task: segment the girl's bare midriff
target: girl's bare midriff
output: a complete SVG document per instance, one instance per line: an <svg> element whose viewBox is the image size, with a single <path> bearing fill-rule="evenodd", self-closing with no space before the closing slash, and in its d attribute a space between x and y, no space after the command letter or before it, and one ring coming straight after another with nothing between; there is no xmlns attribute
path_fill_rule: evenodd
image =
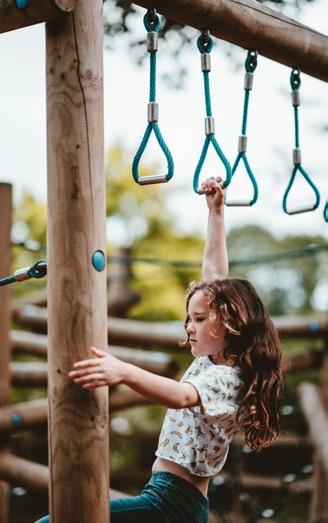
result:
<svg viewBox="0 0 328 523"><path fill-rule="evenodd" d="M152 468L152 472L168 472L174 474L191 483L206 497L210 478L198 476L191 473L185 468L171 461L160 458L156 458Z"/></svg>

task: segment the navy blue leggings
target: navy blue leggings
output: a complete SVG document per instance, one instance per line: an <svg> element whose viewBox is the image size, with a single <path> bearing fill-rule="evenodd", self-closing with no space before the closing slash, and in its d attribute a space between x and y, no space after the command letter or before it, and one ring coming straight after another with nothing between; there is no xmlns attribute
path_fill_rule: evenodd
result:
<svg viewBox="0 0 328 523"><path fill-rule="evenodd" d="M194 485L175 475L165 472L154 472L149 481L140 495L135 497L110 500L110 523L207 523L208 519L209 505L208 500ZM50 523L50 518L46 515L35 523Z"/></svg>

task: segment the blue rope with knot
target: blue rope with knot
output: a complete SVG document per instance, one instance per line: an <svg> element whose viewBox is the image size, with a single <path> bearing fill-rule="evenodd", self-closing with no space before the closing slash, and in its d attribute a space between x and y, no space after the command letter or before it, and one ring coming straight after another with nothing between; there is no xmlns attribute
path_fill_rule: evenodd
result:
<svg viewBox="0 0 328 523"><path fill-rule="evenodd" d="M168 181L173 177L174 171L174 162L170 151L163 138L160 130L157 121L153 121L148 123L147 127L138 149L134 157L132 165L132 172L135 182L139 183L142 179L139 175L139 166L141 158L145 150L152 132L153 130L159 145L165 156L167 161L167 173L163 181ZM150 71L149 94L149 102L155 102L156 98L156 57L157 49L150 51ZM160 22L155 10L149 9L144 17L144 26L148 32L154 32L158 33L160 25Z"/></svg>
<svg viewBox="0 0 328 523"><path fill-rule="evenodd" d="M193 189L198 194L202 194L199 190L199 179L201 171L205 161L210 143L212 143L214 149L225 167L226 173L226 178L222 185L225 189L229 184L231 179L231 167L229 162L223 152L213 133L206 136L198 163L197 164L194 174L193 183ZM203 71L204 89L206 112L206 117L212 117L211 99L209 75L209 71ZM197 45L198 49L201 54L210 53L213 47L213 39L206 33L202 33L197 40Z"/></svg>
<svg viewBox="0 0 328 523"><path fill-rule="evenodd" d="M256 179L250 166L246 154L246 146L245 150L239 151L237 155L236 159L233 165L231 179L236 171L241 160L243 161L245 168L251 182L253 189L253 196L247 205L251 206L257 202L258 196L258 187ZM245 86L244 105L243 110L242 125L242 129L241 134L246 140L248 112L250 93L252 86L248 89L246 84ZM247 57L245 63L246 76L248 72L249 73L253 74L257 66L257 52L253 51L248 51ZM224 202L229 205L228 201ZM238 203L233 204L238 206Z"/></svg>
<svg viewBox="0 0 328 523"><path fill-rule="evenodd" d="M307 212L315 210L320 205L320 193L316 186L302 166L300 157L295 159L294 160L294 166L289 183L283 196L282 207L284 212L289 215L299 213ZM314 204L310 206L302 207L293 211L287 209L287 201L289 193L292 187L298 172L302 175L313 191L315 196ZM299 122L298 108L300 104L299 99L295 101L293 97L294 121L295 147L294 152L300 152ZM301 84L300 71L296 69L293 69L290 77L290 83L292 90L292 96L296 96L296 94L299 90ZM324 212L324 218L326 213Z"/></svg>

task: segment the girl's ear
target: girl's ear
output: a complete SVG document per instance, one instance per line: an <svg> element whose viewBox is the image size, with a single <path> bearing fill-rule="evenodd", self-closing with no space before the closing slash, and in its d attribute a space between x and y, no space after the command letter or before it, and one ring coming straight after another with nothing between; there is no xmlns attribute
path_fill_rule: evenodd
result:
<svg viewBox="0 0 328 523"><path fill-rule="evenodd" d="M96 355L98 357L104 357L107 355L104 351L100 351L102 350L95 348L97 347L92 346L91 349L92 353Z"/></svg>

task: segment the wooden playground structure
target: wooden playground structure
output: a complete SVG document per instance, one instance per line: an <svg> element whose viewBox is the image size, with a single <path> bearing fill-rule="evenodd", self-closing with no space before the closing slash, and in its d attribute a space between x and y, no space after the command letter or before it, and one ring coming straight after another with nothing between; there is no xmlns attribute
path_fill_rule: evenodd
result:
<svg viewBox="0 0 328 523"><path fill-rule="evenodd" d="M94 255L105 253L105 204L103 124L103 37L102 0L3 0L0 4L0 33L44 22L46 34L47 135L48 159L48 284L47 311L34 304L34 319L44 326L48 319L48 337L10 331L10 288L0 288L0 344L1 348L0 383L0 523L8 523L8 483L17 481L30 487L43 490L49 487L51 516L54 523L107 523L109 519L108 498L109 472L108 395L104 388L91 393L77 388L68 381L67 374L75 361L89 357L89 345L107 346L108 328L106 292L106 270L94 264ZM243 0L243 8L234 0L159 0L155 2L139 0L135 3L146 8L154 7L167 17L200 30L210 30L213 35L248 49L257 49L259 53L285 65L295 68L324 81L328 81L328 37L323 35L252 0ZM302 405L309 422L316 455L316 468L311 523L327 522L328 452L320 437L320 432L327 429L328 388L327 323L322 322L313 330L303 320L301 324L277 325L282 336L314 336L326 340L320 354L311 352L293 361L294 368L322 367L321 395L307 384L300 391ZM9 405L11 379L14 383L48 383L49 468L25 461L9 453L10 433L16 429L12 423L14 413L25 424L46 422L47 412L43 399L38 404L13 407ZM109 323L109 339L120 345L135 343L138 338L146 345L175 346L180 333L152 325L138 326L123 320L111 319ZM0 235L0 277L10 272L11 187L7 184L1 184L0 201L1 230ZM18 350L48 352L48 364L33 369L26 364L24 368L10 364L12 348ZM145 354L129 351L124 357L170 376L175 369L170 358L152 362ZM112 409L124 405L143 401L130 392L111 394ZM23 307L16 314L31 314L31 308ZM308 417L315 409L317 416Z"/></svg>

